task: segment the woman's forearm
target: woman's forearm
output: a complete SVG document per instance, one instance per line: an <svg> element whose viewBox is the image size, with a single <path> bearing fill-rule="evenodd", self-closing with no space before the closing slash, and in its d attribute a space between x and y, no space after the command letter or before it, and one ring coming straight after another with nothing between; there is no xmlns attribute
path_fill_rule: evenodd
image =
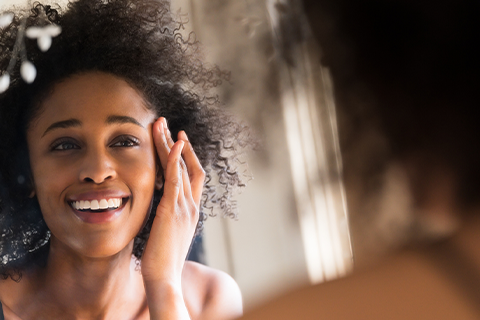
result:
<svg viewBox="0 0 480 320"><path fill-rule="evenodd" d="M173 284L162 281L145 281L144 283L151 320L190 320L190 317L184 301L181 284Z"/></svg>

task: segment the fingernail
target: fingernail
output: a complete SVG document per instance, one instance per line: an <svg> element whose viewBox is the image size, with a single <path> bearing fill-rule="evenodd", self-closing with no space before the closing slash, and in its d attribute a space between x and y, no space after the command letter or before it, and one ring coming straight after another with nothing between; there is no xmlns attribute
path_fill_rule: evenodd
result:
<svg viewBox="0 0 480 320"><path fill-rule="evenodd" d="M182 134L187 142L188 141L189 141L188 137L185 131L182 130L182 132L181 130Z"/></svg>

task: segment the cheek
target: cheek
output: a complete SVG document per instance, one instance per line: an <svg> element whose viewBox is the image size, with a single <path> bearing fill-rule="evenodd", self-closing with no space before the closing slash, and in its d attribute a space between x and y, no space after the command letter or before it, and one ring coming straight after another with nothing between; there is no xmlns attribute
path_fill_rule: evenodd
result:
<svg viewBox="0 0 480 320"><path fill-rule="evenodd" d="M58 202L67 186L72 185L75 179L71 163L65 162L65 163L48 159L36 157L35 153L30 159L33 184L36 195L43 213L50 202Z"/></svg>
<svg viewBox="0 0 480 320"><path fill-rule="evenodd" d="M125 182L133 193L135 199L145 199L147 205L150 205L150 200L153 195L155 186L156 168L156 163L155 154L152 148L146 147L143 152L135 153L130 157L126 157L122 159L118 166L119 170L117 173L119 178Z"/></svg>
<svg viewBox="0 0 480 320"><path fill-rule="evenodd" d="M36 171L39 173L34 176L34 182L36 197L39 204L42 215L47 225L52 232L60 229L64 229L68 225L64 219L59 219L58 217L68 210L68 205L64 200L64 191L66 187L72 184L67 175L63 174L45 174L46 171Z"/></svg>

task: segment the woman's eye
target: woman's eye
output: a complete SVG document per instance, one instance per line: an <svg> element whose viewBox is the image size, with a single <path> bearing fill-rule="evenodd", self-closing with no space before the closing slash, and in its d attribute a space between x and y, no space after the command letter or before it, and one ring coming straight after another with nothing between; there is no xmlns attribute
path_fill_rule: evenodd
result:
<svg viewBox="0 0 480 320"><path fill-rule="evenodd" d="M58 142L53 144L52 149L52 150L57 151L62 151L75 149L79 149L79 146L75 143L71 141L60 141Z"/></svg>
<svg viewBox="0 0 480 320"><path fill-rule="evenodd" d="M112 144L112 147L131 147L138 146L139 144L139 140L133 137L125 136L123 136L119 138Z"/></svg>

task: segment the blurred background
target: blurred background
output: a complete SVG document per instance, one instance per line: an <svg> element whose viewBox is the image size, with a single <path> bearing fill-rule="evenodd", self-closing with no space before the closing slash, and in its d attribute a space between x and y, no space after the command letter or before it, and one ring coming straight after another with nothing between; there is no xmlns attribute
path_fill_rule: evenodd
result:
<svg viewBox="0 0 480 320"><path fill-rule="evenodd" d="M204 244L206 263L229 273L236 279L243 293L245 308L248 309L293 288L332 279L347 274L353 267L344 191L341 182L341 157L339 152L335 110L328 71L320 67L319 52L312 38L302 10L301 2L253 0L229 1L205 0L171 0L172 10L188 21L184 34L195 31L195 37L204 45L207 61L233 73L232 81L221 86L218 92L223 106L250 125L261 142L261 148L247 155L248 166L253 178L238 197L239 218L235 221L219 217L209 218L205 225Z"/></svg>
<svg viewBox="0 0 480 320"><path fill-rule="evenodd" d="M253 176L241 194L237 195L239 215L237 220L217 216L208 218L203 236L204 258L206 264L225 271L235 278L243 293L245 309L249 309L284 292L302 286L334 279L346 275L352 270L354 258L356 265L367 264L381 254L400 244L411 221L408 208L408 193L402 179L403 175L394 167L385 168L378 177L372 190L377 195L348 213L345 188L342 184L342 156L339 150L339 138L333 91L328 71L320 65L321 51L313 39L300 0L171 0L172 11L184 22L184 35L193 37L203 43L206 61L232 73L231 80L218 88L221 105L249 125L262 143L260 148L245 155L248 162L247 173ZM381 150L382 140L373 133L358 148L365 152ZM26 4L25 0L0 0L0 8ZM360 203L365 192L349 193L349 204ZM45 3L64 5L66 1L49 1Z"/></svg>

